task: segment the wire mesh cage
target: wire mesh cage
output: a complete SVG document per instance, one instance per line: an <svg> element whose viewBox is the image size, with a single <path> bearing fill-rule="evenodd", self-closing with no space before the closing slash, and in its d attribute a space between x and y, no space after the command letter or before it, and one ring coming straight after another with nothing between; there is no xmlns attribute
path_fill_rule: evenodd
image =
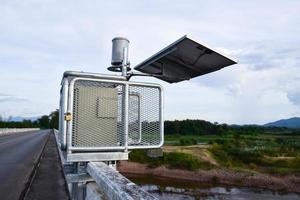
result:
<svg viewBox="0 0 300 200"><path fill-rule="evenodd" d="M162 89L158 84L138 83L126 81L121 81L85 78L74 78L69 85L69 94L65 98L61 98L61 101L67 101L69 110L72 118L66 125L66 131L68 134L67 145L69 150L74 151L116 151L139 148L143 149L150 148L157 148L161 146L163 142L162 98ZM65 103L61 102L61 105Z"/></svg>
<svg viewBox="0 0 300 200"><path fill-rule="evenodd" d="M104 147L124 146L124 133L123 129L124 125L123 123L124 113L124 98L118 98L118 93L123 93L124 89L124 85L111 83L106 83L95 81L77 80L74 85L73 108L72 139L72 146L77 147L95 147L99 146Z"/></svg>
<svg viewBox="0 0 300 200"><path fill-rule="evenodd" d="M129 146L154 146L160 144L161 122L161 117L160 113L161 105L161 101L160 88L154 87L148 87L137 85L129 85L129 94L136 94L131 96L129 106Z"/></svg>

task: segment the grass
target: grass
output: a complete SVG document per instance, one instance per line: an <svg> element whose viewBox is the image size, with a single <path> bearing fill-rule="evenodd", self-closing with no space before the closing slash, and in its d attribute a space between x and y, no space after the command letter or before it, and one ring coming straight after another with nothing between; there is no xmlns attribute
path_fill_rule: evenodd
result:
<svg viewBox="0 0 300 200"><path fill-rule="evenodd" d="M152 167L162 166L163 165L171 168L175 168L191 170L219 168L219 167L228 169L252 171L282 175L289 174L300 174L300 139L299 135L286 135L277 133L275 134L270 133L266 134L249 134L205 135L166 135L165 140L167 145L164 149L163 157L157 158L148 158L144 150L134 150L129 155L130 160L146 164Z"/></svg>
<svg viewBox="0 0 300 200"><path fill-rule="evenodd" d="M164 165L170 168L184 169L191 170L204 169L208 169L212 168L212 165L208 162L199 160L194 156L190 154L178 152L164 152L162 157L155 158L151 158L147 156L145 150L133 150L129 155L129 159L132 161L147 164L151 167L156 167Z"/></svg>
<svg viewBox="0 0 300 200"><path fill-rule="evenodd" d="M215 159L224 167L231 168L235 167L249 169L261 172L269 173L274 174L289 174L293 173L300 174L300 160L298 156L294 157L278 157L268 157L264 149L247 148L243 146L239 146L233 143L220 145L215 143L209 149L212 153ZM296 154L292 149L291 152L286 152L289 156ZM279 150L274 150L275 154L280 154L280 152L276 152ZM272 150L270 147L268 151Z"/></svg>
<svg viewBox="0 0 300 200"><path fill-rule="evenodd" d="M176 145L180 145L180 140L192 140L198 142L204 143L208 143L214 141L214 140L219 138L221 136L211 135L203 135L199 136L187 135L184 136L180 135L165 135L165 137L164 138L166 143Z"/></svg>

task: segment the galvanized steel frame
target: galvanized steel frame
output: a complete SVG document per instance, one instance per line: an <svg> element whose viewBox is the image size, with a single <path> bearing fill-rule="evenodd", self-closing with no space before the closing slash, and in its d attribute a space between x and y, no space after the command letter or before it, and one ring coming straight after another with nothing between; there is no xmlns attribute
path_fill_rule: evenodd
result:
<svg viewBox="0 0 300 200"><path fill-rule="evenodd" d="M129 97L132 96L137 96L138 98L138 116L139 132L139 139L137 143L140 143L141 141L142 134L142 130L141 115L141 99L140 94L139 94L135 92L131 92L130 94L129 92Z"/></svg>
<svg viewBox="0 0 300 200"><path fill-rule="evenodd" d="M149 83L133 82L118 80L112 80L104 76L99 78L91 77L93 78L85 77L77 77L75 76L72 80L68 81L65 77L62 83L62 91L64 91L61 97L62 99L62 103L61 107L62 113L60 113L61 121L64 121L59 123L63 123L60 132L62 140L61 145L62 149L66 149L69 154L75 151L127 151L133 149L145 149L158 148L162 146L164 141L163 112L163 88L158 84ZM64 113L73 113L73 106L74 94L73 94L75 82L79 80L94 81L108 83L113 83L125 86L124 95L125 95L124 104L124 136L125 142L124 146L116 147L76 147L72 146L72 121L66 121L62 118ZM128 119L129 93L129 86L154 87L160 89L160 106L159 104L160 111L159 115L160 127L160 143L157 145L144 145L128 146ZM65 108L67 103L67 109Z"/></svg>

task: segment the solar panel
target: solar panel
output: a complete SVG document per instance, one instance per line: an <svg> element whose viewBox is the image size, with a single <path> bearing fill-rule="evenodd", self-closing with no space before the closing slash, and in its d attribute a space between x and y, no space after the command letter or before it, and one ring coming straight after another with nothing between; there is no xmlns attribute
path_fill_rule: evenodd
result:
<svg viewBox="0 0 300 200"><path fill-rule="evenodd" d="M224 55L217 51L200 44L184 35L183 37L173 43L152 56L141 63L134 67L135 70L152 75L162 80L166 81L170 83L174 83L189 79L209 73L219 70L223 68L238 63L235 60Z"/></svg>

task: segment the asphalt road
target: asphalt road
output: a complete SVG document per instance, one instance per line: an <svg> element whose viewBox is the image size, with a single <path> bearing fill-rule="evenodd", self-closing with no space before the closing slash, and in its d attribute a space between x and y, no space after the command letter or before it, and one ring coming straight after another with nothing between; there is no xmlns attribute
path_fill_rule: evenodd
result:
<svg viewBox="0 0 300 200"><path fill-rule="evenodd" d="M20 197L27 183L34 166L37 162L40 155L44 147L50 132L49 129L45 131L35 131L23 133L19 133L10 135L0 136L0 200L19 200Z"/></svg>
<svg viewBox="0 0 300 200"><path fill-rule="evenodd" d="M33 178L30 186L24 200L69 200L69 194L66 182L64 176L63 171L60 160L59 154L57 150L57 146L56 141L54 134L51 134L45 147L42 154L39 164L38 168L36 170L34 178Z"/></svg>

